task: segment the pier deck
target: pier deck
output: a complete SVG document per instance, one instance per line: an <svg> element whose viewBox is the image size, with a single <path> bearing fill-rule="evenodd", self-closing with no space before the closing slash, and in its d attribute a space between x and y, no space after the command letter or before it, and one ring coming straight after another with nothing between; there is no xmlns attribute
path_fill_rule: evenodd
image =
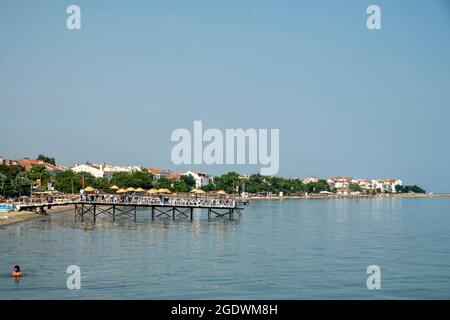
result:
<svg viewBox="0 0 450 320"><path fill-rule="evenodd" d="M47 209L56 206L65 206L74 205L75 218L84 221L86 217L91 217L94 222L100 215L111 217L113 222L122 217L136 219L138 209L147 208L149 209L151 221L158 217L168 217L174 220L180 218L184 218L193 219L194 209L200 209L208 212L208 220L212 217L227 217L231 220L234 219L235 213L238 217L242 217L243 206L249 202L231 198L202 197L200 198L186 197L151 197L145 196L141 197L137 196L118 199L109 195L106 198L97 196L93 197L83 197L75 200L59 199L59 201L47 202L20 204L18 206L19 211L27 210L35 212L39 214L45 215Z"/></svg>

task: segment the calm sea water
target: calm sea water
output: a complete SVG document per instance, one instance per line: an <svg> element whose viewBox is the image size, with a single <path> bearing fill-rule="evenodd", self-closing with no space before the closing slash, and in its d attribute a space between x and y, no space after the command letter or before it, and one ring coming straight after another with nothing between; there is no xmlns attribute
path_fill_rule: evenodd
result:
<svg viewBox="0 0 450 320"><path fill-rule="evenodd" d="M111 223L106 217L95 224L75 222L72 211L0 228L0 299L9 299L246 299L419 299L450 298L450 198L434 199L319 200L254 201L247 206L242 219L234 221L219 219L208 222L205 212L196 212L194 221L148 220L149 211L141 211L137 222L127 221ZM67 290L65 268L75 264L81 267L81 290ZM366 270L369 265L378 265L381 269L381 290L368 290L366 286L367 275ZM20 264L26 276L16 282L8 276L14 264Z"/></svg>

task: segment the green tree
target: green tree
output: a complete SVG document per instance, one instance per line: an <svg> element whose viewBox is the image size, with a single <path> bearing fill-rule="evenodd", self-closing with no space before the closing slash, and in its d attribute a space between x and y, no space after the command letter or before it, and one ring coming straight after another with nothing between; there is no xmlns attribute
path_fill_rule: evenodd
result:
<svg viewBox="0 0 450 320"><path fill-rule="evenodd" d="M18 174L25 171L25 170L22 166L16 165L0 165L0 172L5 178L5 175L7 179L3 178L2 183L4 189L3 190L3 195L7 197L11 197L18 196L19 194L19 190L18 190L14 180Z"/></svg>
<svg viewBox="0 0 450 320"><path fill-rule="evenodd" d="M425 193L427 192L423 189L416 185L406 185L408 186L404 186L403 191L405 193Z"/></svg>
<svg viewBox="0 0 450 320"><path fill-rule="evenodd" d="M55 158L49 157L41 154L39 155L38 156L36 160L40 160L53 165L56 165Z"/></svg>
<svg viewBox="0 0 450 320"><path fill-rule="evenodd" d="M55 189L62 192L67 193L72 193L70 192L78 193L80 189L84 188L88 186L92 186L95 187L97 180L92 174L85 172L75 173L69 170L58 172L55 176Z"/></svg>
<svg viewBox="0 0 450 320"><path fill-rule="evenodd" d="M28 174L25 172L19 172L13 181L13 184L15 192L19 194L19 196L27 195L31 195L31 192L33 185L32 181L28 178Z"/></svg>
<svg viewBox="0 0 450 320"><path fill-rule="evenodd" d="M124 172L115 173L112 178L111 181L112 184L115 184L123 188L131 187L136 188L140 187L146 189L152 188L155 184L154 178L152 174L143 170L139 170L141 171L136 171L132 173Z"/></svg>
<svg viewBox="0 0 450 320"><path fill-rule="evenodd" d="M51 179L52 175L46 170L45 166L39 165L33 165L29 172L28 173L28 178L33 181L40 179L42 184L43 185Z"/></svg>
<svg viewBox="0 0 450 320"><path fill-rule="evenodd" d="M160 179L156 180L156 186L158 189L165 188L166 188L173 191L174 189L174 184L173 180L162 177Z"/></svg>
<svg viewBox="0 0 450 320"><path fill-rule="evenodd" d="M193 190L191 189L195 188L196 183L194 178L190 175L182 175L180 178L181 181L186 185L189 190L186 191L188 191Z"/></svg>
<svg viewBox="0 0 450 320"><path fill-rule="evenodd" d="M241 180L236 172L229 172L225 174L217 177L215 177L214 188L217 190L223 190L227 192L228 193L233 193L235 190L236 186L241 186Z"/></svg>
<svg viewBox="0 0 450 320"><path fill-rule="evenodd" d="M107 178L95 178L90 185L91 186L99 190L100 191L108 191L110 186L111 186Z"/></svg>
<svg viewBox="0 0 450 320"><path fill-rule="evenodd" d="M81 177L77 176L77 174L70 170L67 170L56 173L55 178L55 189L62 192L67 193L78 193L81 188Z"/></svg>
<svg viewBox="0 0 450 320"><path fill-rule="evenodd" d="M309 193L319 193L322 191L326 191L330 192L331 190L326 180L320 180L316 182L310 182L305 185L305 191Z"/></svg>
<svg viewBox="0 0 450 320"><path fill-rule="evenodd" d="M363 190L361 186L356 183L350 183L349 186L350 191L355 192L362 192Z"/></svg>

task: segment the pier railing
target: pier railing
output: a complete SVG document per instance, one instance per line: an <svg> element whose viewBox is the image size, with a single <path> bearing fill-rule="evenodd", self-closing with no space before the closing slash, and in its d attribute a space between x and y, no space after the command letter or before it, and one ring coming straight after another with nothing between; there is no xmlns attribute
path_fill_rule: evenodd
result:
<svg viewBox="0 0 450 320"><path fill-rule="evenodd" d="M151 218L153 221L156 217L165 216L170 217L174 220L179 217L184 217L193 219L194 209L198 209L207 210L209 220L214 214L217 218L227 216L232 220L235 212L240 217L242 216L240 204L244 203L233 196L225 195L212 195L172 194L146 195L128 194L124 195L114 194L96 194L70 195L61 195L57 197L41 197L21 199L14 203L15 210L21 211L25 210L32 211L42 215L47 214L47 210L54 206L61 206L74 205L75 217L80 217L83 222L86 215L92 216L94 223L98 215L104 215L112 217L114 222L116 218L123 217L131 217L136 220L138 208L147 208L151 209Z"/></svg>
<svg viewBox="0 0 450 320"><path fill-rule="evenodd" d="M178 196L180 197L169 196L154 197L150 196L133 196L119 197L114 195L90 196L80 196L78 202L84 203L109 204L149 205L166 206L189 207L204 207L227 208L232 208L236 207L236 202L235 198L202 197L201 198Z"/></svg>
<svg viewBox="0 0 450 320"><path fill-rule="evenodd" d="M78 203L94 203L107 205L111 204L134 205L181 206L179 207L190 207L194 206L199 207L232 208L236 207L237 201L235 197L229 196L223 196L219 197L214 195L207 195L197 196L188 194L176 195L161 195L157 196L143 195L127 195L105 194L87 194L85 195L67 195L49 198L43 197L36 197L20 199L11 202L11 205L21 207L43 206L50 205L66 205Z"/></svg>

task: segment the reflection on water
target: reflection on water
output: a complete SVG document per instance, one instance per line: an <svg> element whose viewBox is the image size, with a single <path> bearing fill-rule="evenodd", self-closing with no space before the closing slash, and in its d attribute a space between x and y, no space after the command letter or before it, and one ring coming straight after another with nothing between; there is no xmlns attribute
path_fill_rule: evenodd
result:
<svg viewBox="0 0 450 320"><path fill-rule="evenodd" d="M55 299L115 298L134 299L241 299L364 298L450 298L450 279L448 272L450 265L450 199L365 199L361 200L309 200L253 201L244 212L244 216L241 220L215 219L208 221L205 212L194 211L194 221L179 219L161 218L151 221L149 211L139 211L136 223L132 219L113 222L107 217L98 219L96 223L75 221L73 212L57 214L44 218L0 228L0 298ZM382 290L367 290L366 285L366 267L372 264L380 265L382 274ZM74 264L80 266L82 275L81 290L66 290L66 267ZM8 275L14 264L19 264L26 275L17 282Z"/></svg>

